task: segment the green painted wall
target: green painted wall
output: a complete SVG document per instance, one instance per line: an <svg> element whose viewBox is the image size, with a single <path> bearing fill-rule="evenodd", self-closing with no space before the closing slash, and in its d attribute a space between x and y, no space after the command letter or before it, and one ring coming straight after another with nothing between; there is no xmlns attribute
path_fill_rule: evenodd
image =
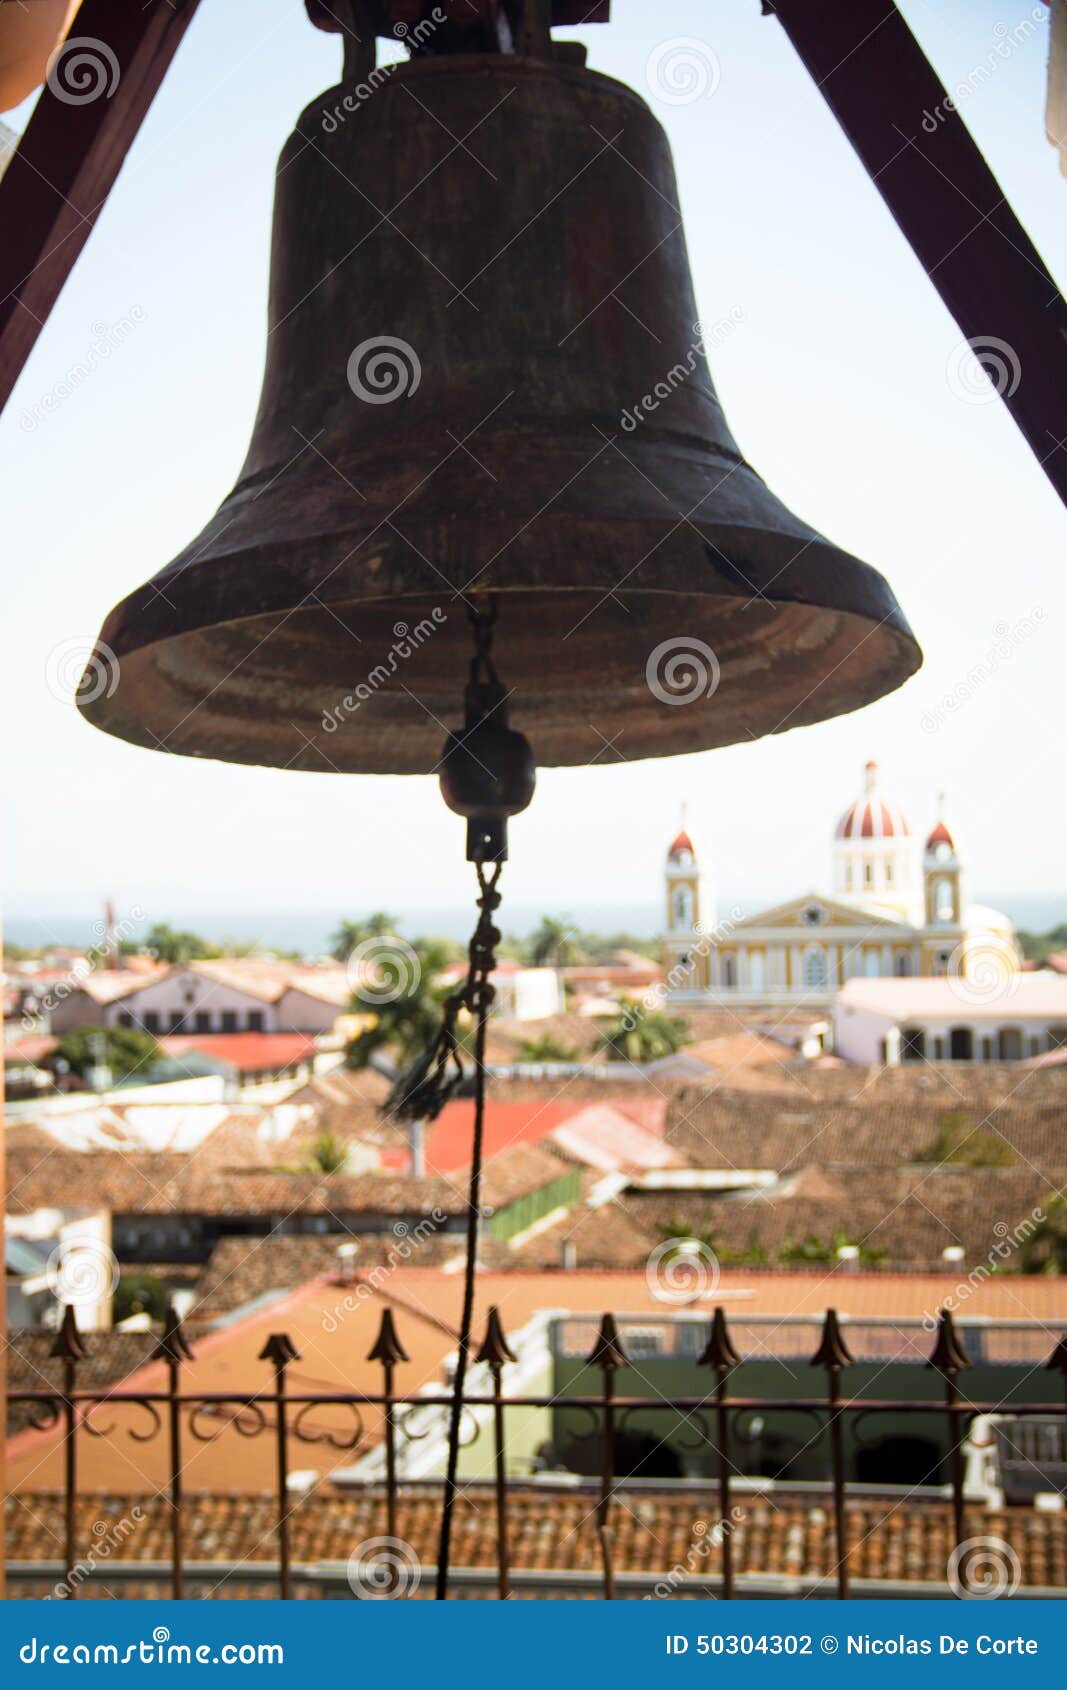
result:
<svg viewBox="0 0 1067 1690"><path fill-rule="evenodd" d="M577 1202L581 1195L581 1171L576 1167L557 1179L498 1210L489 1220L486 1230L491 1237L502 1241L513 1237L532 1226L556 1209Z"/></svg>
<svg viewBox="0 0 1067 1690"><path fill-rule="evenodd" d="M846 1417L846 1477L865 1481L947 1483L948 1422L945 1414L888 1412ZM830 1477L829 1439L818 1434L826 1416L761 1410L759 1431L752 1411L731 1415L731 1461L740 1472L802 1480ZM625 1472L628 1436L630 1463L645 1457L647 1477L669 1477L672 1466L680 1476L711 1477L717 1472L713 1409L689 1418L674 1409L639 1407L626 1416L620 1428L619 1473ZM936 1403L943 1400L944 1382L933 1372L909 1363L870 1363L853 1366L842 1375L842 1394L849 1397L898 1398ZM1061 1402L1063 1385L1058 1375L1028 1366L977 1365L961 1377L961 1395L972 1400ZM803 1364L772 1360L745 1362L729 1378L732 1395L777 1398L826 1397L826 1373ZM690 1361L648 1358L616 1374L616 1396L696 1397L710 1392L710 1374ZM593 1429L587 1411L570 1411L562 1404L554 1411L552 1439L557 1452L579 1471L597 1473L600 1465L600 1421ZM556 1358L554 1390L560 1396L599 1395L603 1376L578 1359ZM931 1447L928 1460L920 1446L885 1448L886 1439L920 1440ZM886 1469L902 1463L906 1471L904 1480ZM655 1444L670 1446L653 1458L647 1453ZM881 1451L864 1450L862 1446L882 1445Z"/></svg>
<svg viewBox="0 0 1067 1690"><path fill-rule="evenodd" d="M504 1435L508 1477L525 1477L529 1475L533 1456L540 1445L552 1439L552 1410L547 1408L512 1407L504 1409ZM477 1439L461 1450L459 1469L460 1477L467 1479L494 1479L495 1444L491 1410L489 1416L481 1426ZM548 1397L552 1394L553 1364L547 1355L543 1369L525 1378L521 1388L512 1394ZM464 1418L463 1436L469 1436L473 1429L473 1421L469 1411ZM510 1391L505 1379L505 1395Z"/></svg>

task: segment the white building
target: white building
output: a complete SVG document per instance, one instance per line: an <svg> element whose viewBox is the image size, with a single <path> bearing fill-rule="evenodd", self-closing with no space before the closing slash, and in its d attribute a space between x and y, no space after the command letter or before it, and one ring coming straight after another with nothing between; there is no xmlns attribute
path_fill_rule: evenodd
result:
<svg viewBox="0 0 1067 1690"><path fill-rule="evenodd" d="M149 976L119 969L88 972L51 1010L52 1030L59 1034L84 1025L136 1027L152 1034L272 1033L295 1032L315 1034L329 1031L350 1000L354 988L345 968L305 968L253 958L231 958L164 967Z"/></svg>
<svg viewBox="0 0 1067 1690"><path fill-rule="evenodd" d="M1038 971L998 979L993 972L983 978L852 979L839 991L832 1009L836 1054L857 1064L874 1065L913 1061L1017 1062L1067 1047L1067 977L1050 972Z"/></svg>
<svg viewBox="0 0 1067 1690"><path fill-rule="evenodd" d="M812 890L750 916L716 926L689 835L684 828L670 846L666 865L667 923L663 943L669 996L679 1003L828 1005L842 986L855 977L874 979L926 976L981 977L990 970L1007 979L1017 975L1019 960L1010 919L999 911L965 903L963 863L942 811L919 854L902 810L882 790L877 764L866 764L863 792L839 819L833 834L829 896Z"/></svg>

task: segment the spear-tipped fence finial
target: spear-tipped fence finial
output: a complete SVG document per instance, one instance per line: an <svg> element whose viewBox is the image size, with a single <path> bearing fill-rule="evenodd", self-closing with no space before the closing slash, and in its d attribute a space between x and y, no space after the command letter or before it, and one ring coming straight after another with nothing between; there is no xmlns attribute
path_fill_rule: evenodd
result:
<svg viewBox="0 0 1067 1690"><path fill-rule="evenodd" d="M925 1366L950 1377L956 1373L971 1368L972 1364L960 1340L951 1311L947 1308L940 1311L935 1346Z"/></svg>
<svg viewBox="0 0 1067 1690"><path fill-rule="evenodd" d="M479 1363L486 1363L494 1370L500 1370L506 1362L514 1362L516 1358L509 1346L498 1307L493 1304L488 1312L485 1336L476 1358Z"/></svg>
<svg viewBox="0 0 1067 1690"><path fill-rule="evenodd" d="M288 1363L301 1359L300 1354L287 1334L283 1333L273 1333L267 1340L257 1359L270 1361L278 1369L284 1368Z"/></svg>
<svg viewBox="0 0 1067 1690"><path fill-rule="evenodd" d="M834 1308L827 1308L819 1345L809 1364L835 1371L854 1365L854 1360L845 1341L837 1312Z"/></svg>
<svg viewBox="0 0 1067 1690"><path fill-rule="evenodd" d="M604 1313L595 1344L587 1359L587 1365L599 1366L604 1369L618 1369L628 1365L628 1358L622 1346L615 1318L612 1313Z"/></svg>
<svg viewBox="0 0 1067 1690"><path fill-rule="evenodd" d="M714 1308L708 1341L699 1359L698 1365L710 1367L723 1372L740 1364L742 1358L733 1343L729 1330L724 1309L719 1305Z"/></svg>
<svg viewBox="0 0 1067 1690"><path fill-rule="evenodd" d="M50 1356L71 1362L86 1359L88 1352L82 1340L77 1324L74 1305L65 1303L56 1336L50 1351Z"/></svg>
<svg viewBox="0 0 1067 1690"><path fill-rule="evenodd" d="M399 1337L391 1308L384 1306L382 1312L381 1322L376 1340L367 1357L368 1361L377 1361L386 1366L392 1366L400 1362L408 1362L410 1358Z"/></svg>
<svg viewBox="0 0 1067 1690"><path fill-rule="evenodd" d="M152 1353L151 1359L176 1363L194 1360L194 1353L185 1334L180 1317L172 1304L168 1304L164 1321L164 1328L161 1336Z"/></svg>

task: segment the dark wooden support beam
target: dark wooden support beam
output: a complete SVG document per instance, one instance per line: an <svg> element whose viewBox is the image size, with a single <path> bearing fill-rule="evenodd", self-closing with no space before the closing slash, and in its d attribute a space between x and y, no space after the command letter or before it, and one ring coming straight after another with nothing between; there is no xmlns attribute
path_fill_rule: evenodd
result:
<svg viewBox="0 0 1067 1690"><path fill-rule="evenodd" d="M864 164L872 180L960 328L982 362L1061 499L1067 501L1067 308L1056 284L893 0L772 0L769 5ZM1034 112L1035 138L1040 134L1040 113Z"/></svg>
<svg viewBox="0 0 1067 1690"><path fill-rule="evenodd" d="M200 0L85 0L76 17L74 37L90 43L79 68L73 55L57 61L52 79L58 91L46 84L0 184L0 408L6 401L86 241ZM83 97L93 87L100 89L94 98Z"/></svg>

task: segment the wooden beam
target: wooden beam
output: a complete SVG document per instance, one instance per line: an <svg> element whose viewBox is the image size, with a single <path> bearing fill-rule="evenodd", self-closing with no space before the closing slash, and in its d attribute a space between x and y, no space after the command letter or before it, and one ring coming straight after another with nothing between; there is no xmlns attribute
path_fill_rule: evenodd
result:
<svg viewBox="0 0 1067 1690"><path fill-rule="evenodd" d="M987 371L1060 498L1067 504L1067 307L1053 279L937 76L892 0L764 0L780 22L947 307ZM1055 164L1035 140L1035 169ZM1034 111L1034 134L1040 139L1040 112Z"/></svg>
<svg viewBox="0 0 1067 1690"><path fill-rule="evenodd" d="M200 0L85 0L76 16L75 39L84 44L79 64L73 49L65 58L61 51L0 185L0 409L6 401L86 241Z"/></svg>

